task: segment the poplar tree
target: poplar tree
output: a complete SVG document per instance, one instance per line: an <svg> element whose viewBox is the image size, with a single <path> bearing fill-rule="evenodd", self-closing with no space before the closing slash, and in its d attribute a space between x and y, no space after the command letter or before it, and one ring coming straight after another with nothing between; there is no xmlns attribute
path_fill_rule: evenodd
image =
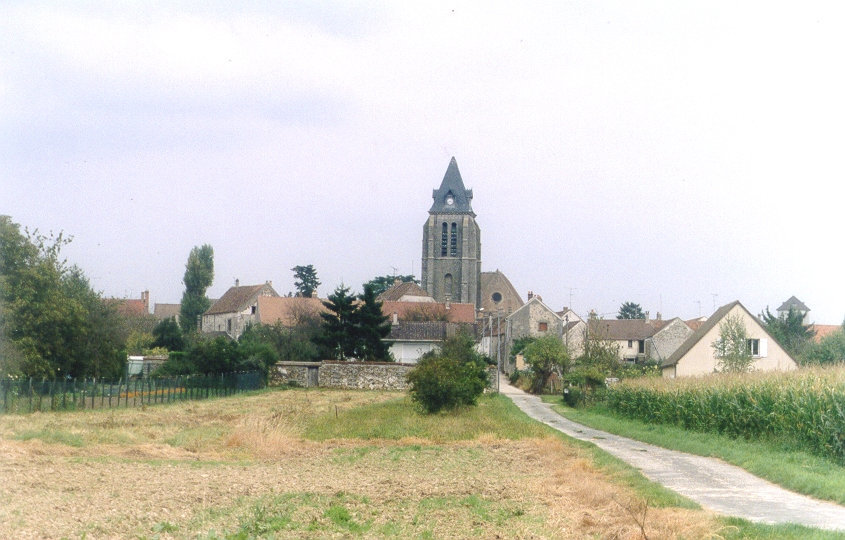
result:
<svg viewBox="0 0 845 540"><path fill-rule="evenodd" d="M184 333L190 333L197 330L197 318L210 308L210 301L206 296L207 289L212 284L214 275L213 260L213 246L206 244L200 247L194 247L189 254L183 281L186 287L182 297L180 315L180 325Z"/></svg>

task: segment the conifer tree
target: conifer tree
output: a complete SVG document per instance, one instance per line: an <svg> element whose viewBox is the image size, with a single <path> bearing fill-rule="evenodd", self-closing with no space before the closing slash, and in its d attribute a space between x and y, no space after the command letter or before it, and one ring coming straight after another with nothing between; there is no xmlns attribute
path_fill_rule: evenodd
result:
<svg viewBox="0 0 845 540"><path fill-rule="evenodd" d="M350 293L350 289L340 284L323 304L329 311L325 313L321 313L322 325L320 334L315 337L315 342L319 345L333 358L343 360L355 356L357 341L355 296Z"/></svg>
<svg viewBox="0 0 845 540"><path fill-rule="evenodd" d="M362 302L355 314L357 335L357 355L359 359L367 361L384 361L389 359L387 344L382 341L390 332L390 324L387 317L382 313L382 303L376 300L375 288L369 283L364 285L364 293L358 296Z"/></svg>

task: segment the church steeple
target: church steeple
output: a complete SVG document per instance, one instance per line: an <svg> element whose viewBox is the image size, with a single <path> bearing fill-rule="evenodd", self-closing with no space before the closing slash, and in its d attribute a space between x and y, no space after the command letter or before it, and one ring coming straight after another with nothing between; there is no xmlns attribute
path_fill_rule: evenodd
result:
<svg viewBox="0 0 845 540"><path fill-rule="evenodd" d="M465 188L456 160L452 157L439 189L433 190L433 203L423 231L421 278L422 286L437 302L469 303L481 308L480 297L481 253L480 230L471 206L472 191Z"/></svg>
<svg viewBox="0 0 845 540"><path fill-rule="evenodd" d="M433 190L433 203L429 213L432 214L469 214L474 217L476 216L471 207L471 201L473 196L472 191L465 188L455 157L453 155L450 162L439 189Z"/></svg>

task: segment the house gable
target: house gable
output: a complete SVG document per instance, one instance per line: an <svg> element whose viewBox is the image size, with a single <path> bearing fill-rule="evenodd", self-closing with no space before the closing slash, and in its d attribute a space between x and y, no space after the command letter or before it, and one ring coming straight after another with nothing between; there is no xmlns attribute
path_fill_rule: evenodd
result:
<svg viewBox="0 0 845 540"><path fill-rule="evenodd" d="M673 353L662 365L664 377L676 377L711 374L717 370L718 360L712 344L719 338L719 325L728 315L738 315L745 325L749 338L760 340L759 354L755 356L751 369L757 371L788 370L797 368L797 363L767 331L761 322L737 300L720 308Z"/></svg>

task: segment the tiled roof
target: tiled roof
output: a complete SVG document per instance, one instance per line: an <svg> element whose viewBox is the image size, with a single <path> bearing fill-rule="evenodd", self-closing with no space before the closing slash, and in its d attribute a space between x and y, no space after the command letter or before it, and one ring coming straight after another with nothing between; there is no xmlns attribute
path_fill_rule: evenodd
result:
<svg viewBox="0 0 845 540"><path fill-rule="evenodd" d="M776 311L781 312L787 312L790 308L794 308L797 311L804 312L811 311L808 307L794 296L791 296L788 300L783 303Z"/></svg>
<svg viewBox="0 0 845 540"><path fill-rule="evenodd" d="M425 298L435 300L428 293L417 284L413 282L404 282L394 285L380 294L377 298L380 301L399 301L404 297L408 296Z"/></svg>
<svg viewBox="0 0 845 540"><path fill-rule="evenodd" d="M474 338L477 331L476 324L467 324L453 323L441 321L399 321L399 323L391 326L390 334L385 339L385 341L441 341L456 334L461 331L468 331Z"/></svg>
<svg viewBox="0 0 845 540"><path fill-rule="evenodd" d="M320 313L329 311L324 306L321 299L304 297L270 297L262 296L257 299L257 312L260 324L273 324L280 320L283 326L295 326L303 316L308 317L318 317Z"/></svg>
<svg viewBox="0 0 845 540"><path fill-rule="evenodd" d="M259 285L241 286L231 287L225 294L206 311L207 315L237 312L245 309L250 302L260 293L265 292L272 296L279 296L268 283Z"/></svg>
<svg viewBox="0 0 845 540"><path fill-rule="evenodd" d="M399 323L391 326L391 331L385 340L390 341L402 340L405 341L443 341L446 337L446 327L448 323L441 321L399 321Z"/></svg>
<svg viewBox="0 0 845 540"><path fill-rule="evenodd" d="M102 301L109 306L114 306L114 309L123 316L128 316L132 317L148 315L148 309L143 299L129 299L107 298Z"/></svg>
<svg viewBox="0 0 845 540"><path fill-rule="evenodd" d="M601 339L620 340L641 340L651 337L666 325L669 321L659 320L633 319L610 319L606 320L598 319L593 319L588 322L590 336Z"/></svg>
<svg viewBox="0 0 845 540"><path fill-rule="evenodd" d="M449 322L464 323L471 323L475 322L475 307L473 304L459 303L451 303L447 311L445 303L413 302L400 302L386 301L382 303L382 313L392 319L394 312L399 319L405 319L409 317L417 315L417 318L429 317L432 319L441 319L444 315L448 318Z"/></svg>
<svg viewBox="0 0 845 540"><path fill-rule="evenodd" d="M811 328L815 330L814 341L819 342L823 338L827 336L843 329L843 325L827 325L813 324Z"/></svg>
<svg viewBox="0 0 845 540"><path fill-rule="evenodd" d="M695 332L705 321L706 323L706 318L699 317L699 318L684 321L687 326Z"/></svg>

